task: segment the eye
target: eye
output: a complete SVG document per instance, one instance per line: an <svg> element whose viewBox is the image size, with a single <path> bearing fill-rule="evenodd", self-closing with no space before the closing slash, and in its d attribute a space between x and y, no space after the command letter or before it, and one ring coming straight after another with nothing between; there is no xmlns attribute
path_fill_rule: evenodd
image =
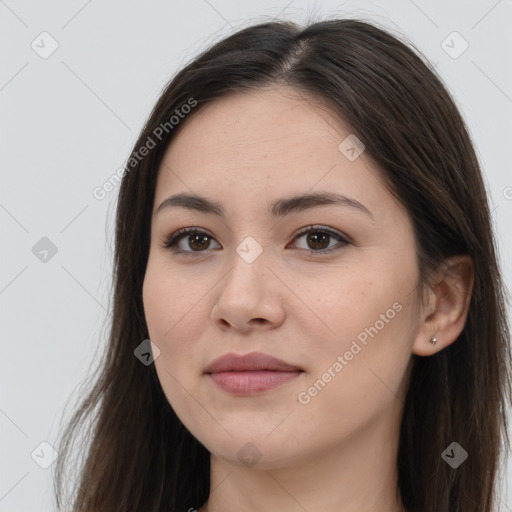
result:
<svg viewBox="0 0 512 512"><path fill-rule="evenodd" d="M304 238L308 247L299 247L299 249L307 250L311 253L326 253L340 248L351 243L349 240L340 233L324 226L308 226L300 230L295 236L294 241ZM211 242L215 240L209 233L198 228L190 227L192 228L183 228L169 235L165 240L163 246L178 253L196 253L205 252L210 246ZM338 242L332 246L333 238Z"/></svg>
<svg viewBox="0 0 512 512"><path fill-rule="evenodd" d="M304 238L306 247L298 247L313 253L326 253L340 248L350 243L350 241L340 233L324 226L310 226L300 230L296 235L295 240L299 240ZM333 238L339 243L331 245Z"/></svg>
<svg viewBox="0 0 512 512"><path fill-rule="evenodd" d="M183 228L171 234L165 239L164 246L166 248L172 248L177 252L183 252L187 253L196 252L202 252L209 247L210 243L214 238L204 231L197 228ZM192 248L191 252L182 246L188 244ZM175 248L176 245L178 249Z"/></svg>

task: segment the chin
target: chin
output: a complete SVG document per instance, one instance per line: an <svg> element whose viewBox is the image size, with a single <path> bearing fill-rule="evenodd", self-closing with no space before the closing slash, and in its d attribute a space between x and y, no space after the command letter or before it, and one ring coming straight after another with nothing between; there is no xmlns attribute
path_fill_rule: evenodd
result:
<svg viewBox="0 0 512 512"><path fill-rule="evenodd" d="M297 452L297 447L299 443L292 441L292 436L283 429L280 436L275 432L269 434L275 426L264 429L266 433L251 428L250 424L237 430L232 427L227 429L233 436L227 434L219 436L212 436L210 432L198 432L197 435L193 434L207 449L215 457L244 468L259 470L271 470L298 464L303 454Z"/></svg>

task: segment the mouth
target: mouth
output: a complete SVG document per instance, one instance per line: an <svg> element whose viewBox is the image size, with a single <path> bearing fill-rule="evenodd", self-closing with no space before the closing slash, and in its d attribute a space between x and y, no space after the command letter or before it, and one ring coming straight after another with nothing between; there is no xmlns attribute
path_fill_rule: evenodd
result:
<svg viewBox="0 0 512 512"><path fill-rule="evenodd" d="M218 386L225 391L235 395L248 396L262 393L283 385L299 377L305 371L300 368L269 355L255 352L250 354L239 355L232 353L226 354L215 360L205 369L205 374Z"/></svg>

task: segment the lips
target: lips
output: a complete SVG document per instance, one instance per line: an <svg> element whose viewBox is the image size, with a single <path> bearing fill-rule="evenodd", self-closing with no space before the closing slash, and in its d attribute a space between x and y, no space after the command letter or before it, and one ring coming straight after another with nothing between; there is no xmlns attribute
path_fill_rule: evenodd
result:
<svg viewBox="0 0 512 512"><path fill-rule="evenodd" d="M296 366L287 363L279 359L269 355L261 353L254 352L248 354L240 355L229 353L222 356L215 360L206 367L205 372L210 374L215 373L226 372L255 371L262 370L286 372L304 371Z"/></svg>
<svg viewBox="0 0 512 512"><path fill-rule="evenodd" d="M259 394L281 386L297 378L303 373L302 369L269 355L260 353L252 353L241 355L229 353L215 360L205 368L205 373L218 387L229 394L241 396L249 396Z"/></svg>

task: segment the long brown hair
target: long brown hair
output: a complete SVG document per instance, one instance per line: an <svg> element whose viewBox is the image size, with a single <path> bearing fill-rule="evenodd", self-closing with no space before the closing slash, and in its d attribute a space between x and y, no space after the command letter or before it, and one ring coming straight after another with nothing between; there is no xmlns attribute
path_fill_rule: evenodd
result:
<svg viewBox="0 0 512 512"><path fill-rule="evenodd" d="M66 474L79 433L87 429L80 449L84 462L77 467L76 485L68 495L73 512L155 511L183 512L200 506L208 499L210 480L210 453L185 428L165 398L153 365L145 366L134 355L135 348L148 337L142 301L142 286L149 252L150 228L157 174L165 152L177 132L201 107L231 92L285 84L326 102L364 143L366 152L377 162L388 186L413 219L422 289L429 287L429 276L449 255L468 254L474 261L475 279L466 324L457 341L431 357L412 356L414 363L404 407L397 461L399 494L408 512L489 512L497 501L496 490L504 439L509 448L505 405L512 400L510 367L511 357L504 291L497 258L486 191L472 142L458 109L433 68L418 50L375 24L349 19L319 21L304 28L283 20L263 23L240 30L209 48L178 72L165 88L137 140L120 187L116 218L113 311L108 347L90 391L70 421L63 435L56 469L55 488L58 507L64 503ZM458 469L451 468L440 455L455 440L470 456ZM151 140L154 144L143 158L133 156ZM184 113L177 125L169 120L177 111Z"/></svg>

